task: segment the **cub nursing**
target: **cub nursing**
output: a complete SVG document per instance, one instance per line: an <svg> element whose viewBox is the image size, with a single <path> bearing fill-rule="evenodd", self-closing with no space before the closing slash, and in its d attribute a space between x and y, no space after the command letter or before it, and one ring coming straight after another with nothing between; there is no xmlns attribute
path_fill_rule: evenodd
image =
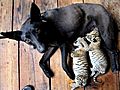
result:
<svg viewBox="0 0 120 90"><path fill-rule="evenodd" d="M98 80L97 82L97 77L102 74L105 74L106 73L107 65L107 60L105 55L101 49L100 47L101 41L101 39L99 35L98 28L95 27L91 32L86 34L86 36L81 38L80 36L73 44L75 46L77 46L77 48L72 51L71 56L73 59L73 70L75 74L75 81L74 79L75 83L72 86L72 88L75 88L81 86L79 87L83 86L82 87L87 85L87 81L89 77L93 77L94 82L96 82L97 84ZM90 61L92 65L91 69L89 65L88 66L87 56L87 51L89 54ZM91 71L92 72L90 76L89 72L89 67ZM88 41L91 44L87 44Z"/></svg>

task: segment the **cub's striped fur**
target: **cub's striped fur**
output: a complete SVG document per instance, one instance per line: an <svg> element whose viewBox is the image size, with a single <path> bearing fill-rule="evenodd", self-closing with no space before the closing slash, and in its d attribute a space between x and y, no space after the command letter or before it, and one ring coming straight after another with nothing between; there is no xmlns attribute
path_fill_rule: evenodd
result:
<svg viewBox="0 0 120 90"><path fill-rule="evenodd" d="M89 55L91 62L92 66L91 70L92 72L91 76L93 76L94 83L95 82L97 82L97 77L101 74L105 74L106 73L107 63L106 57L102 50L101 51L100 44L101 40L99 36L99 33L97 28L94 28L94 30L87 34L85 38L90 42L89 49Z"/></svg>
<svg viewBox="0 0 120 90"><path fill-rule="evenodd" d="M87 43L83 40L85 39L79 37L73 44L74 46L78 46L77 47L71 54L72 59L73 57L73 69L75 76L75 80L73 81L75 81L72 85L72 90L73 90L78 87L81 87L86 86L88 78L88 75L89 73L87 60L86 53L87 50L86 50L88 47Z"/></svg>

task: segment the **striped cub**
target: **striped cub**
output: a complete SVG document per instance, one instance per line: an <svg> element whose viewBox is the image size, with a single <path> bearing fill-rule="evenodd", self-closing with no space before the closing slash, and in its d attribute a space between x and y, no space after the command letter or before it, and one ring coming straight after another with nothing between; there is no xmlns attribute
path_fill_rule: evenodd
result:
<svg viewBox="0 0 120 90"><path fill-rule="evenodd" d="M73 90L78 87L81 87L86 86L88 78L89 71L88 73L89 69L88 71L88 65L86 53L88 46L88 45L84 40L84 39L79 37L73 44L74 46L78 46L77 47L73 52L72 50L71 56L73 59L73 70L75 75L75 79L73 84L72 85L72 90Z"/></svg>
<svg viewBox="0 0 120 90"><path fill-rule="evenodd" d="M92 66L91 70L92 72L91 76L93 77L94 82L96 82L97 84L98 80L97 82L97 77L102 74L105 74L106 73L107 65L107 60L105 55L102 50L101 51L100 44L101 40L99 36L98 28L94 28L94 30L87 34L85 38L90 42L89 46L89 50L87 51L89 51L89 55Z"/></svg>

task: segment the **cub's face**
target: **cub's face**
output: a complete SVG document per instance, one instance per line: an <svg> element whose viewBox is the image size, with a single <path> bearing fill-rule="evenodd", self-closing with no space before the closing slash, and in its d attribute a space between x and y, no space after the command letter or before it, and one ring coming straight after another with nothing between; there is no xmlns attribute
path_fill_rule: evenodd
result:
<svg viewBox="0 0 120 90"><path fill-rule="evenodd" d="M81 42L80 44L80 38L79 38L72 44L75 46L80 46Z"/></svg>
<svg viewBox="0 0 120 90"><path fill-rule="evenodd" d="M99 37L99 33L97 29L98 28L94 28L94 30L89 33L87 33L85 38L90 42L95 42L96 41L95 38L98 37Z"/></svg>
<svg viewBox="0 0 120 90"><path fill-rule="evenodd" d="M77 47L75 50L78 49L82 49L84 47L81 42L83 41L83 38L79 37L80 38L76 38L78 39L72 44Z"/></svg>

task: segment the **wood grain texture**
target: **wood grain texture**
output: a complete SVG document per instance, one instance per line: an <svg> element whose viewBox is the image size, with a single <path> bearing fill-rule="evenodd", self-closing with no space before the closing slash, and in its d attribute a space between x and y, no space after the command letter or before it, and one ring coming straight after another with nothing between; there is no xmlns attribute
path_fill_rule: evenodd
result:
<svg viewBox="0 0 120 90"><path fill-rule="evenodd" d="M18 87L18 82L19 84L18 79L18 59L17 61L18 56L17 45L16 41L7 39L3 39L5 40L0 40L0 53L1 51L0 56L0 90L19 90ZM12 5L12 0L0 0L0 31L13 31L11 30L12 28L12 7L13 3Z"/></svg>
<svg viewBox="0 0 120 90"><path fill-rule="evenodd" d="M101 2L101 0L84 0L84 3L95 3L100 4Z"/></svg>
<svg viewBox="0 0 120 90"><path fill-rule="evenodd" d="M85 1L83 0L72 0L72 3L83 3Z"/></svg>
<svg viewBox="0 0 120 90"><path fill-rule="evenodd" d="M18 51L19 55L18 58L19 64L18 62L19 66L19 73L18 71L19 75L19 90L21 90L25 85L32 84L30 83L29 82L29 76L30 78L29 73L30 70L28 69L30 62L29 64L29 59L30 59L28 54L29 52L28 45L27 47L25 43L24 45L26 46L23 47L23 43L21 44L20 42L19 44ZM22 23L26 18L27 20L27 15L29 15L30 7L30 1L26 1L28 2L24 1L16 0L14 2L14 14L15 12L14 19L14 28L15 30L19 29L19 31L22 24ZM25 53L23 49L28 49L28 53Z"/></svg>
<svg viewBox="0 0 120 90"><path fill-rule="evenodd" d="M72 3L72 0L58 0L58 7L61 7L66 6Z"/></svg>
<svg viewBox="0 0 120 90"><path fill-rule="evenodd" d="M12 90L18 90L18 82L19 84L18 79L18 71L17 58L18 54L17 56L17 43L16 45L15 41L10 40L6 39L5 40L1 40L0 43L0 52L1 50L0 59L0 90L9 90L7 89Z"/></svg>
<svg viewBox="0 0 120 90"><path fill-rule="evenodd" d="M101 0L102 5L110 12L117 22L119 29L120 32L120 0Z"/></svg>
<svg viewBox="0 0 120 90"><path fill-rule="evenodd" d="M57 6L57 0L35 0L36 3L39 7L41 11L42 12L43 12L49 9L56 8Z"/></svg>
<svg viewBox="0 0 120 90"><path fill-rule="evenodd" d="M70 83L71 85L72 80L70 80L62 68L61 59L61 54L59 49L56 53L55 53L51 59L50 64L50 66L53 71L55 75L52 79L48 79L44 74L40 67L39 66L39 61L42 56L37 50L33 49L29 46L26 44L22 42L18 43L17 41L8 39L3 39L5 40L0 40L0 52L1 50L0 57L0 90L20 90L25 86L29 84L34 86L36 90L71 90ZM29 16L30 11L31 3L34 0L0 0L0 32L3 31L11 31L13 27L13 31L18 30L19 30L22 24ZM101 4L110 12L111 12L117 23L120 29L120 1L118 0L35 0L35 2L38 6L43 13L46 10L58 7L61 7L69 5L73 3L96 3ZM111 69L110 71L106 73L106 74L99 77L98 79L103 81L103 83L102 84L98 84L92 83L88 86L85 89L86 90L120 90L120 72L111 73ZM118 47L120 51L120 33L119 31L118 42ZM84 89L85 88L79 88L76 90L84 90ZM14 15L12 10L12 9L14 10ZM12 6L14 5L14 9ZM14 1L14 4L13 3L12 1ZM11 21L14 20L14 22Z"/></svg>
<svg viewBox="0 0 120 90"><path fill-rule="evenodd" d="M68 81L69 80L66 74L62 68L61 57L60 53L61 55L60 50L58 50L53 56L51 59L51 63L50 67L51 67L53 71L55 76L52 78L51 83L51 90L70 90L70 87Z"/></svg>

